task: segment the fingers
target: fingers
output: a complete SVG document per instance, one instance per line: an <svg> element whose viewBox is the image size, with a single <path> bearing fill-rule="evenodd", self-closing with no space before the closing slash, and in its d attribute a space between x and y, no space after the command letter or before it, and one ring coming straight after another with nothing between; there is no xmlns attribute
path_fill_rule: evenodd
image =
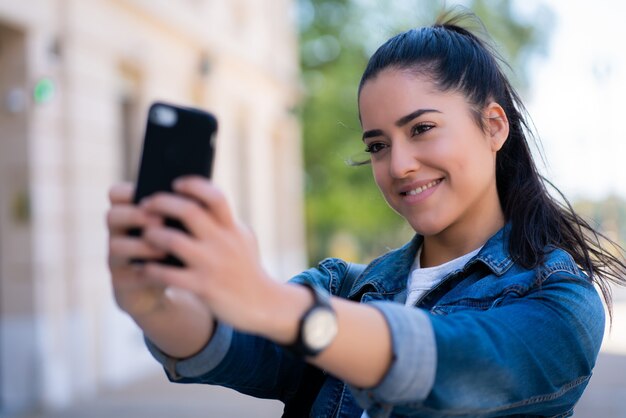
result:
<svg viewBox="0 0 626 418"><path fill-rule="evenodd" d="M199 289L199 283L191 270L185 269L154 263L147 263L144 268L145 277L153 283L165 287L171 287L183 289L196 293Z"/></svg>
<svg viewBox="0 0 626 418"><path fill-rule="evenodd" d="M132 228L143 228L149 226L155 226L160 225L164 222L161 217L149 213L133 205L116 204L108 211L106 220L108 228L112 235L126 234L126 231Z"/></svg>
<svg viewBox="0 0 626 418"><path fill-rule="evenodd" d="M113 267L128 265L130 259L139 259L156 260L164 258L167 254L166 252L147 244L147 243L140 239L124 236L113 236L109 241L109 262L112 268Z"/></svg>
<svg viewBox="0 0 626 418"><path fill-rule="evenodd" d="M144 230L142 237L147 244L166 253L171 254L179 258L186 264L195 264L194 261L198 259L206 258L206 255L202 253L202 249L194 239L186 233L176 229L160 227L149 227Z"/></svg>
<svg viewBox="0 0 626 418"><path fill-rule="evenodd" d="M140 238L127 236L128 231L134 228L141 229L151 226L157 226L162 225L164 221L161 217L151 214L132 204L133 186L127 182L113 186L110 190L109 195L112 205L107 213L106 221L109 232L109 266L116 270L123 266L129 266L131 259L146 259L151 260L163 258L166 254L162 250L152 247Z"/></svg>
<svg viewBox="0 0 626 418"><path fill-rule="evenodd" d="M192 197L207 207L210 212L220 224L231 227L234 223L234 218L225 197L219 188L215 186L207 179L197 176L181 177L174 182L173 189L178 193Z"/></svg>
<svg viewBox="0 0 626 418"><path fill-rule="evenodd" d="M126 182L117 184L111 187L109 191L109 199L112 204L125 204L132 203L134 192L134 184Z"/></svg>
<svg viewBox="0 0 626 418"><path fill-rule="evenodd" d="M197 176L179 178L174 184L174 189L178 196L166 193L158 193L145 199L141 203L140 208L163 217L178 219L183 223L193 236L203 238L211 236L215 229L215 223L228 227L233 226L235 221L225 197L221 191L205 178ZM135 212L130 208L110 213L109 228L118 231L125 230L132 227L141 226L147 221L142 214ZM109 194L113 205L132 204L133 184L125 183L112 187Z"/></svg>
<svg viewBox="0 0 626 418"><path fill-rule="evenodd" d="M157 214L162 217L177 219L181 221L193 236L200 238L205 238L211 236L215 230L215 220L210 217L208 211L204 208L196 201L188 198L166 193L159 193L142 201L140 207L150 213Z"/></svg>

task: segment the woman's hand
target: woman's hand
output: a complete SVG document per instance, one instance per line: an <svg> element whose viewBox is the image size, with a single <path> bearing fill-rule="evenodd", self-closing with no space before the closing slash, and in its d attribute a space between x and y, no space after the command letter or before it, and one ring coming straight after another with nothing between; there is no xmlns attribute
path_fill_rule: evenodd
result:
<svg viewBox="0 0 626 418"><path fill-rule="evenodd" d="M138 209L130 204L132 190L127 186L114 188L111 193L113 206L109 214L109 228L111 232L111 265L118 302L126 311L156 310L156 315L146 315L138 322L148 337L164 351L175 357L184 358L200 350L212 335L214 317L242 331L264 336L278 343L294 342L300 316L312 305L311 293L302 287L278 283L269 277L261 266L255 238L250 230L235 220L221 191L208 180L198 177L179 179L173 187L176 194L162 193L144 200ZM318 366L359 387L369 387L380 381L391 361L391 340L385 319L377 309L332 297L331 302L337 313L340 331L336 339L314 362ZM133 256L156 260L165 254L174 254L186 264L184 268L168 266L151 261L142 268L129 267L128 262ZM181 220L188 232L166 227L162 221L165 217ZM144 227L142 239L125 237L125 231L131 227ZM164 287L176 291L177 295L163 294ZM159 310L159 302L164 300L165 308Z"/></svg>
<svg viewBox="0 0 626 418"><path fill-rule="evenodd" d="M143 236L147 246L157 248L164 252L173 254L184 262L185 268L172 267L152 262L145 265L145 273L154 283L163 286L172 286L188 290L205 302L216 317L242 331L260 333L271 321L270 305L280 292L280 285L270 278L262 268L255 238L251 230L235 220L222 192L209 181L200 177L188 177L177 180L174 185L175 194L161 193L145 199L140 207L153 216L173 218L182 221L189 233L151 223L145 230Z"/></svg>
<svg viewBox="0 0 626 418"><path fill-rule="evenodd" d="M109 232L109 265L116 300L121 309L129 313L147 337L164 352L176 358L185 358L197 352L206 345L213 332L214 319L206 304L187 291L150 280L143 265L131 264L131 259L157 260L166 256L166 251L156 248L140 237L128 236L127 231L132 228L141 228L145 231L151 227L158 228L164 224L162 217L148 212L132 203L133 187L129 184L121 184L112 187L109 194L112 205L107 215L107 221Z"/></svg>
<svg viewBox="0 0 626 418"><path fill-rule="evenodd" d="M151 313L158 308L162 300L164 292L164 286L147 281L141 265L131 264L130 259L140 258L150 260L156 260L165 256L165 252L150 245L140 238L129 236L126 232L132 228L146 228L150 226L162 225L163 221L161 217L151 214L133 204L132 199L134 190L132 184L124 183L113 186L109 192L111 207L107 214L107 224L109 232L109 255L108 262L112 277L112 283L116 301L120 308L134 317Z"/></svg>

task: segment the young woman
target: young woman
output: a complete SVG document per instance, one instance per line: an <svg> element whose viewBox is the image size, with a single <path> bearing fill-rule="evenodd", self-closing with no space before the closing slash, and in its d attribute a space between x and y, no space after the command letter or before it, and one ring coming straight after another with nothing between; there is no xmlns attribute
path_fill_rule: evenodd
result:
<svg viewBox="0 0 626 418"><path fill-rule="evenodd" d="M108 221L110 232L110 266L117 303L141 326L152 354L164 365L170 380L223 385L254 396L279 399L287 403L286 415L322 417L428 417L569 416L589 380L604 332L604 308L594 285L598 285L608 299L608 281L623 283L624 261L603 250L594 231L571 210L549 195L530 155L522 104L501 70L494 52L453 17L432 26L406 32L387 41L372 57L361 80L358 102L364 142L377 184L390 206L408 221L417 234L411 242L372 261L358 277L343 260L329 259L283 284L268 276L261 266L252 232L235 220L219 188L200 178L180 178L175 184L176 194L161 194L145 200L138 208L131 204L132 186L113 186ZM183 269L150 262L139 268L128 261L136 256L156 260L171 252L187 264ZM162 217L178 218L188 227L189 235L163 226ZM133 226L145 229L142 239L128 237L124 232ZM342 286L348 276L356 278L346 291Z"/></svg>

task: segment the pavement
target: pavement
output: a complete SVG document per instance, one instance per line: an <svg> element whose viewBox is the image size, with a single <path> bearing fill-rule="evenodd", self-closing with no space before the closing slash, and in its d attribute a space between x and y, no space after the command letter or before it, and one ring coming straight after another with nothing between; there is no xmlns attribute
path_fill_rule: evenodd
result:
<svg viewBox="0 0 626 418"><path fill-rule="evenodd" d="M204 385L170 383L163 373L146 378L121 389L101 392L96 398L79 402L67 409L22 415L14 418L236 418L243 417L266 418L277 418L282 415L283 404L278 401L256 399L226 388Z"/></svg>

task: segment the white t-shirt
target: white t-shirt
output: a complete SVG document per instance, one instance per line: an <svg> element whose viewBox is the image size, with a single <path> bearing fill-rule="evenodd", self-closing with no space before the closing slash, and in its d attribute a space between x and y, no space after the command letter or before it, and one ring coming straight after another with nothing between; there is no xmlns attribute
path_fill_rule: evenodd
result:
<svg viewBox="0 0 626 418"><path fill-rule="evenodd" d="M465 264L481 250L482 246L477 249L469 253L440 265L432 267L424 268L420 268L420 259L422 248L421 246L417 252L416 257L407 281L407 298L404 306L412 306L428 291L441 282L443 278L447 276L451 272L462 269ZM365 410L360 418L370 418Z"/></svg>
<svg viewBox="0 0 626 418"><path fill-rule="evenodd" d="M407 306L412 306L428 291L436 286L445 277L451 272L462 269L465 264L481 250L482 246L477 249L469 253L440 265L432 267L420 268L420 259L422 247L417 251L416 257L407 282L407 298L405 304Z"/></svg>

